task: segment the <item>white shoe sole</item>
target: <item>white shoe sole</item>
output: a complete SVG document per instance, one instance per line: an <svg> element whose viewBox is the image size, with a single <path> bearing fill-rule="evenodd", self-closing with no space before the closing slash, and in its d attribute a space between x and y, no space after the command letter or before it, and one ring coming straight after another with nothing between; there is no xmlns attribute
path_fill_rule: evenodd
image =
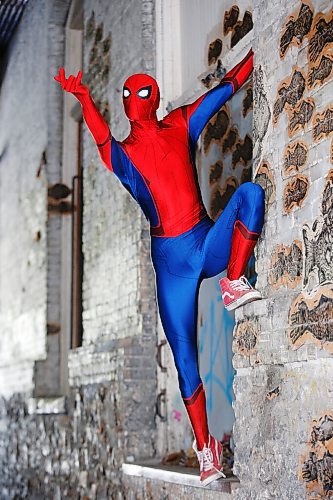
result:
<svg viewBox="0 0 333 500"><path fill-rule="evenodd" d="M222 471L221 472L217 472L214 474L208 477L203 481L201 481L201 484L204 486L206 486L212 482L219 479L223 479L226 478Z"/></svg>
<svg viewBox="0 0 333 500"><path fill-rule="evenodd" d="M262 299L262 296L260 292L256 290L251 291L253 292L249 292L238 299L225 306L225 308L229 311L233 310L247 303L249 303L253 301Z"/></svg>

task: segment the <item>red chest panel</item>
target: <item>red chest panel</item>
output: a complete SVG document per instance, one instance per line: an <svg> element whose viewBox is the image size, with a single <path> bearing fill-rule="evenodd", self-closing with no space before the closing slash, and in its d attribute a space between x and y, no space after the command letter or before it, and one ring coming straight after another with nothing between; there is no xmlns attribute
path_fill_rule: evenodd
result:
<svg viewBox="0 0 333 500"><path fill-rule="evenodd" d="M143 129L134 130L126 140L120 144L135 167L141 175L150 193L159 218L159 225L151 228L151 234L158 236L176 236L185 232L190 229L207 214L203 204L198 183L196 169L191 158L187 126L180 109L169 115L165 120L160 122L155 126Z"/></svg>

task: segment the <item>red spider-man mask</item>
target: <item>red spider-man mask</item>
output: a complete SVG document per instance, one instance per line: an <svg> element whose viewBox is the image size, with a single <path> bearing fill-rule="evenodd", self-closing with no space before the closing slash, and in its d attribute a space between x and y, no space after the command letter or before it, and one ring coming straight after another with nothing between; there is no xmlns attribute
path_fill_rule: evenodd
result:
<svg viewBox="0 0 333 500"><path fill-rule="evenodd" d="M159 105L160 99L159 87L155 79L148 75L144 74L134 74L125 81L123 89L123 100L125 112L130 121L143 120L150 120L156 117L156 111Z"/></svg>

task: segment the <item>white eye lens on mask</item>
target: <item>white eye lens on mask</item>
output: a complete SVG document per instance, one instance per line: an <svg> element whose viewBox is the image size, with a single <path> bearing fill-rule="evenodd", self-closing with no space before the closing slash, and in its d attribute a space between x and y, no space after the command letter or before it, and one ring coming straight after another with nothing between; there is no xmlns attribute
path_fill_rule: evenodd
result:
<svg viewBox="0 0 333 500"><path fill-rule="evenodd" d="M149 90L147 89L141 89L138 93L139 96L143 98L147 97L149 93Z"/></svg>
<svg viewBox="0 0 333 500"><path fill-rule="evenodd" d="M126 87L123 91L123 95L125 98L129 97L130 93L130 92Z"/></svg>

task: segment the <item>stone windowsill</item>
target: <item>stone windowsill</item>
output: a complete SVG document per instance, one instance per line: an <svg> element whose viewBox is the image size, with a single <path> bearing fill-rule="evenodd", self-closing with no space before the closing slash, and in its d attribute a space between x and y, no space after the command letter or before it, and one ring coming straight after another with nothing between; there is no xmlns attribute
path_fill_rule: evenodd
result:
<svg viewBox="0 0 333 500"><path fill-rule="evenodd" d="M222 478L217 481L212 482L209 486L204 486L201 484L199 479L198 470L185 467L164 465L158 460L150 459L152 460L142 461L135 463L124 463L122 466L122 473L129 476L134 476L157 481L160 481L189 486L228 493L232 493L239 485L239 481L236 477L226 478Z"/></svg>

